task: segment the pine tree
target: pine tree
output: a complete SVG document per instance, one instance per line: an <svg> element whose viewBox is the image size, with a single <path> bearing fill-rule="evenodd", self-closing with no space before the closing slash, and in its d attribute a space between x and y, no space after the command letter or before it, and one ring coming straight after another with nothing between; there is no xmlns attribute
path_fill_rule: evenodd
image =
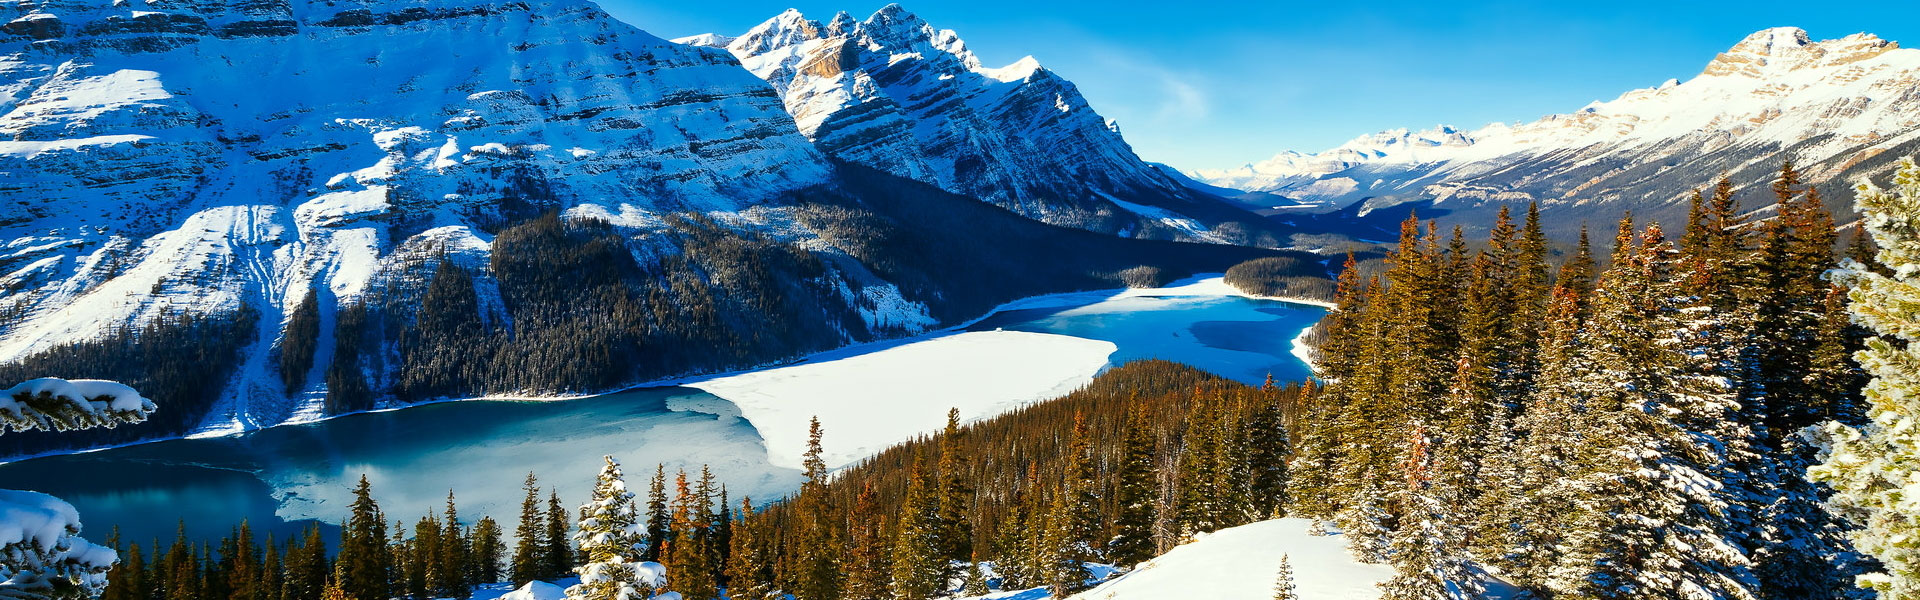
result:
<svg viewBox="0 0 1920 600"><path fill-rule="evenodd" d="M450 489L444 514L443 528L439 533L439 545L437 554L433 558L439 565L434 571L438 577L434 584L440 597L464 600L472 596L472 586L478 582L472 579L471 550L467 544L466 530L460 525L454 494Z"/></svg>
<svg viewBox="0 0 1920 600"><path fill-rule="evenodd" d="M1715 376L1693 343L1695 325L1683 310L1688 301L1674 285L1671 249L1657 226L1649 226L1639 242L1623 241L1615 254L1624 258L1608 270L1597 291L1587 347L1594 353L1583 426L1585 436L1577 483L1582 494L1563 554L1551 579L1556 590L1574 597L1607 598L1690 597L1735 600L1753 599L1755 582L1728 515L1737 508L1726 493L1730 449L1744 442L1745 429L1734 417L1738 405L1724 379Z"/></svg>
<svg viewBox="0 0 1920 600"><path fill-rule="evenodd" d="M468 544L471 549L471 561L469 565L469 581L475 584L489 584L499 582L501 573L505 548L499 523L491 517L483 517L473 528Z"/></svg>
<svg viewBox="0 0 1920 600"><path fill-rule="evenodd" d="M282 594L283 600L320 600L333 568L328 564L325 544L318 525L308 529L302 542L297 546L290 544L285 562L286 568Z"/></svg>
<svg viewBox="0 0 1920 600"><path fill-rule="evenodd" d="M893 546L892 565L892 582L893 598L900 600L928 600L944 593L947 565L941 546L939 512L938 483L928 474L924 457L916 457L916 465L910 476L905 498L900 509L900 520Z"/></svg>
<svg viewBox="0 0 1920 600"><path fill-rule="evenodd" d="M663 464L657 464L655 474L650 483L646 508L647 512L646 530L647 542L645 554L646 560L655 561L660 560L664 546L671 535L671 523L668 508L668 497L665 489L666 477Z"/></svg>
<svg viewBox="0 0 1920 600"><path fill-rule="evenodd" d="M517 587L546 576L547 567L544 562L546 529L545 516L540 509L537 480L533 473L528 473L524 483L525 496L522 502L520 516L515 535L516 539L510 582Z"/></svg>
<svg viewBox="0 0 1920 600"><path fill-rule="evenodd" d="M1454 509L1447 506L1434 485L1431 443L1424 425L1416 424L1406 445L1404 463L1406 487L1399 491L1398 501L1403 512L1402 524L1392 535L1391 560L1395 568L1395 576L1381 584L1385 600L1447 600L1479 598L1483 590L1477 578L1465 565L1454 546L1461 537Z"/></svg>
<svg viewBox="0 0 1920 600"><path fill-rule="evenodd" d="M1150 418L1142 404L1129 413L1123 440L1122 452L1116 468L1114 498L1117 513L1113 522L1114 535L1107 543L1108 558L1120 567L1131 567L1154 556L1156 548L1153 538L1153 530L1157 509L1157 482L1154 459L1154 442Z"/></svg>
<svg viewBox="0 0 1920 600"><path fill-rule="evenodd" d="M841 594L843 579L838 551L840 546L834 508L827 490L828 473L823 456L823 430L817 418L811 419L808 446L802 461L806 478L796 500L800 530L796 542L795 596L800 600L837 600Z"/></svg>
<svg viewBox="0 0 1920 600"><path fill-rule="evenodd" d="M1920 388L1920 284L1920 169L1911 158L1900 161L1891 192L1863 182L1855 199L1879 249L1876 260L1893 274L1887 276L1854 262L1841 278L1849 287L1853 319L1877 333L1855 357L1872 378L1865 391L1870 421L1859 428L1829 421L1814 436L1823 448L1808 476L1833 488L1832 505L1858 528L1850 534L1857 548L1880 561L1883 571L1862 576L1859 582L1885 600L1912 600L1920 597L1920 548L1912 541L1920 538L1920 523L1905 492L1920 471L1920 434L1910 425L1920 414L1912 401Z"/></svg>
<svg viewBox="0 0 1920 600"><path fill-rule="evenodd" d="M1290 556L1283 553L1277 571L1274 600L1300 600L1294 578L1294 574L1290 564Z"/></svg>
<svg viewBox="0 0 1920 600"><path fill-rule="evenodd" d="M570 541L569 526L569 516L555 490L549 494L546 524L546 530L543 538L545 545L542 556L542 563L549 578L560 578L574 571L574 549Z"/></svg>
<svg viewBox="0 0 1920 600"><path fill-rule="evenodd" d="M631 493L627 489L619 463L607 455L588 502L579 509L581 516L577 536L587 561L577 569L582 582L566 589L566 597L572 600L638 600L652 597L654 591L664 583L658 579L659 571L642 562L639 556L643 541Z"/></svg>
<svg viewBox="0 0 1920 600"><path fill-rule="evenodd" d="M384 599L393 597L391 584L395 574L395 561L388 544L387 524L384 516L371 496L370 484L363 474L355 490L349 518L343 529L340 553L336 560L341 567L341 589L352 598L377 598Z"/></svg>
<svg viewBox="0 0 1920 600"><path fill-rule="evenodd" d="M893 597L891 589L892 564L890 555L895 548L894 540L886 538L885 516L880 505L877 491L870 480L864 483L855 501L849 525L846 597L850 600L885 600Z"/></svg>
<svg viewBox="0 0 1920 600"><path fill-rule="evenodd" d="M763 524L754 511L750 498L742 498L731 540L730 555L733 559L727 564L728 587L727 594L730 600L773 600L778 597L774 592L773 578Z"/></svg>
<svg viewBox="0 0 1920 600"><path fill-rule="evenodd" d="M691 487L686 472L680 470L676 479L676 493L672 508L672 537L666 549L666 565L674 575L673 589L689 600L709 600L717 595L713 566L710 562L708 520L709 503L704 484L698 489Z"/></svg>
<svg viewBox="0 0 1920 600"><path fill-rule="evenodd" d="M969 515L975 492L969 482L970 474L964 447L966 434L960 426L958 408L951 408L940 444L940 486L938 504L940 545L943 558L956 563L970 562L973 554L973 530ZM949 572L949 576L959 576L959 572Z"/></svg>

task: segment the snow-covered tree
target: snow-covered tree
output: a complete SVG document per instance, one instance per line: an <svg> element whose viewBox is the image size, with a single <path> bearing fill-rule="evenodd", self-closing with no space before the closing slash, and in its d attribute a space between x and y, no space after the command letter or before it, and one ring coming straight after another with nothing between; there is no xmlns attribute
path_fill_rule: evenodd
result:
<svg viewBox="0 0 1920 600"><path fill-rule="evenodd" d="M115 550L94 544L80 537L81 524L77 511L67 502L42 493L0 489L0 598L65 600L97 597L105 589L107 572L118 559ZM0 393L0 435L10 431L68 431L142 422L157 406L126 385L108 381L44 379L27 380Z"/></svg>
<svg viewBox="0 0 1920 600"><path fill-rule="evenodd" d="M581 507L578 531L574 535L588 562L575 569L581 578L581 583L566 589L566 597L573 600L644 600L665 585L665 569L659 563L640 561L644 538L632 495L627 489L619 463L610 456L606 456L589 501Z"/></svg>
<svg viewBox="0 0 1920 600"><path fill-rule="evenodd" d="M1692 301L1679 293L1672 274L1672 249L1657 226L1649 226L1637 244L1616 250L1616 261L1596 289L1591 326L1585 333L1592 369L1580 389L1592 390L1579 424L1582 450L1576 475L1575 517L1551 581L1562 598L1685 598L1701 600L1751 600L1756 583L1747 557L1737 543L1737 501L1728 467L1751 434L1735 417L1739 409L1728 380L1717 376L1694 338L1699 325Z"/></svg>
<svg viewBox="0 0 1920 600"><path fill-rule="evenodd" d="M1854 321L1878 333L1855 357L1872 377L1865 391L1871 421L1858 429L1830 422L1810 434L1824 448L1808 476L1833 488L1831 506L1859 527L1851 536L1858 548L1880 560L1885 571L1861 576L1860 582L1886 600L1920 599L1920 514L1909 495L1920 475L1920 409L1914 399L1920 396L1920 169L1911 158L1901 161L1891 192L1863 182L1856 197L1866 227L1880 248L1877 258L1892 274L1882 275L1854 262L1841 278L1852 288L1849 294Z"/></svg>

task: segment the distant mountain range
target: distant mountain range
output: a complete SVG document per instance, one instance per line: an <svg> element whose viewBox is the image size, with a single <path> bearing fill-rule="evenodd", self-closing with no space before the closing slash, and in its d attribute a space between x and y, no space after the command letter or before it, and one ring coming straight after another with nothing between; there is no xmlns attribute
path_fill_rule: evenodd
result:
<svg viewBox="0 0 1920 600"><path fill-rule="evenodd" d="M1391 207L1417 207L1421 213L1470 226L1483 226L1499 205L1540 201L1551 226L1564 235L1582 223L1605 225L1627 208L1642 216L1669 221L1683 217L1689 190L1709 186L1724 174L1742 189L1763 189L1788 158L1824 187L1834 209L1851 212L1845 188L1861 177L1887 174L1894 159L1920 151L1920 52L1865 33L1816 43L1797 27L1760 30L1714 58L1696 78L1628 92L1613 101L1595 102L1575 112L1519 124L1494 124L1470 132L1446 126L1424 131L1394 130L1361 137L1315 155L1289 151L1237 169L1196 171L1190 175L1213 186L1275 194L1300 202L1346 207L1357 217ZM1744 200L1747 208L1761 208L1772 199L1755 196Z"/></svg>

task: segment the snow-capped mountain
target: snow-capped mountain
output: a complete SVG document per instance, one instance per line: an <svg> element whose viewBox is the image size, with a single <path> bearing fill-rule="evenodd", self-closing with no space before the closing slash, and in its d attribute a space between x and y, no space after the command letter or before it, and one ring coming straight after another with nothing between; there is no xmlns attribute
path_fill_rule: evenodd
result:
<svg viewBox="0 0 1920 600"><path fill-rule="evenodd" d="M1218 240L1211 225L1250 216L1182 185L1140 160L1115 127L1092 109L1073 84L1028 57L1002 68L985 67L954 31L938 29L897 5L886 6L862 22L843 12L822 23L791 9L736 37L707 34L677 41L727 48L751 71L773 84L802 132L833 157L936 185L951 192L980 198L1044 222L1127 235Z"/></svg>
<svg viewBox="0 0 1920 600"><path fill-rule="evenodd" d="M75 0L15 4L5 8L0 68L0 290L0 362L174 314L221 314L251 307L260 313L260 332L215 428L271 424L312 406L290 405L264 372L283 318L310 289L341 302L366 293L379 274L443 250L467 264L484 265L491 238L484 227L552 206L642 229L670 211L740 213L795 189L829 182L833 168L793 126L776 95L722 51L670 43L611 18L589 3L569 0L433 0L422 2L287 0L121 0L113 3Z"/></svg>
<svg viewBox="0 0 1920 600"><path fill-rule="evenodd" d="M669 42L614 19L587 0L48 0L0 7L0 373L110 370L165 381L183 395L158 400L179 434L231 432L433 397L594 389L702 370L742 368L851 343L924 331L1023 295L1099 287L1226 266L1273 252L1226 246L1147 242L1053 227L927 185L833 159L797 128L777 91L723 50ZM568 333L618 334L633 361L603 360L591 377L575 367L607 337L538 355L506 349L541 330L568 341L556 313L585 312ZM456 282L436 311L466 320L437 346L407 332L424 325L430 282ZM147 352L169 347L145 336L194 343L203 363L158 374ZM501 272L541 278L541 295L511 295ZM405 373L460 372L465 379L404 388ZM333 405L336 373L365 403ZM17 434L1 452L17 455L49 449ZM95 342L84 364L58 353ZM514 383L521 371L554 375L543 383ZM302 322L298 353L282 352ZM151 434L114 431L116 442ZM411 358L442 352L432 365Z"/></svg>
<svg viewBox="0 0 1920 600"><path fill-rule="evenodd" d="M1674 80L1563 114L1515 125L1494 124L1469 132L1446 127L1421 132L1393 131L1362 137L1320 154L1282 153L1269 160L1236 169L1193 173L1204 182L1238 189L1273 192L1300 200L1345 204L1366 199L1359 212L1410 202L1433 204L1434 213L1472 224L1498 205L1539 200L1561 229L1576 227L1583 218L1607 222L1629 207L1641 215L1668 220L1683 213L1688 190L1707 186L1724 174L1744 189L1770 181L1783 160L1792 159L1815 182L1841 188L1859 177L1884 173L1893 159L1920 149L1920 52L1865 33L1816 43L1797 27L1758 31L1712 60L1700 74L1685 82ZM1845 207L1843 194L1829 194L1837 209ZM1770 200L1755 197L1745 201L1750 208Z"/></svg>

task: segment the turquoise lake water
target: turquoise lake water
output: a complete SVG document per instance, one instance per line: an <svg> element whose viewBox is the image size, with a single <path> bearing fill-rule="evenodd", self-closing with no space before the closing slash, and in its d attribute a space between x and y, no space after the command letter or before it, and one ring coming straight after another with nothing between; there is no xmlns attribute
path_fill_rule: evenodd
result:
<svg viewBox="0 0 1920 600"><path fill-rule="evenodd" d="M534 471L572 507L584 497L605 453L623 460L631 484L641 486L657 464L696 472L709 464L737 502L741 494L768 501L798 488L800 472L771 464L759 434L727 400L687 387L659 387L560 401L460 401L355 415L216 438L176 440L0 465L0 487L42 491L68 500L81 511L89 539L102 540L117 526L128 541L171 540L178 522L186 522L190 538L205 539L223 535L242 519L283 538L315 521L332 524L344 516L353 483L365 473L389 519L412 520L440 508L452 489L465 516L489 515L510 520L517 515L523 477ZM1184 362L1254 385L1270 374L1282 382L1304 379L1308 369L1291 354L1291 340L1325 313L1316 307L1235 297L1195 296L1101 298L1092 294L1067 305L1002 311L967 327L1053 333L1110 341L1118 347L1110 363L1157 357Z"/></svg>

